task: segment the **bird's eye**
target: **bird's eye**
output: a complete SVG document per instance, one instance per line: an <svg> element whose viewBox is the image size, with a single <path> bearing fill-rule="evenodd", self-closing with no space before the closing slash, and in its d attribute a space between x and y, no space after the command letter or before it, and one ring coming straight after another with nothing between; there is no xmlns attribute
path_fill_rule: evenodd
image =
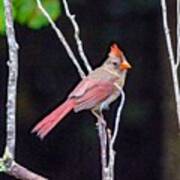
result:
<svg viewBox="0 0 180 180"><path fill-rule="evenodd" d="M117 62L113 62L111 63L115 66L118 66L118 63Z"/></svg>

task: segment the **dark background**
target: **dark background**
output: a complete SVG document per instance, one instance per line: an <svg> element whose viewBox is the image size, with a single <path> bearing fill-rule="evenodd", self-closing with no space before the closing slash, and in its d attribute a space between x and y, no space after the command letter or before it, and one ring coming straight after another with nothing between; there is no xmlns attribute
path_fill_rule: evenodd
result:
<svg viewBox="0 0 180 180"><path fill-rule="evenodd" d="M81 37L83 41L85 50L93 67L100 65L107 54L110 43L114 41L118 43L124 51L133 68L129 73L125 88L126 94L126 101L122 116L119 132L115 148L117 152L116 158L115 175L115 180L154 180L175 179L165 177L164 172L166 169L166 136L168 131L173 133L177 131L176 116L174 108L172 85L167 52L162 24L160 1L156 0L136 0L132 1L128 0L114 0L110 1L106 0L93 1L89 0L70 0L69 4L72 12L75 13L81 30ZM99 146L99 142L94 118L91 113L86 111L76 114L72 113L66 117L64 121L54 129L43 142L29 132L35 124L61 102L62 102L75 85L80 79L79 75L51 27L44 28L37 31L31 30L25 27L15 24L17 39L20 47L19 54L19 71L18 92L16 161L28 168L53 180L100 180L101 172L100 167ZM0 148L2 155L5 141L5 111L6 97L7 71L6 63L8 50L5 37L1 36L0 41L0 138L1 145ZM56 23L60 27L74 51L77 53L76 46L73 37L73 30L69 21L63 13ZM174 34L175 20L175 0L168 0L168 6L170 25L172 29L170 33ZM111 110L105 113L109 126L112 126L118 102L111 105ZM5 175L0 175L0 179L7 180L14 179ZM171 121L167 118L166 114L171 114ZM174 123L167 126L167 120ZM169 109L169 102L171 105Z"/></svg>

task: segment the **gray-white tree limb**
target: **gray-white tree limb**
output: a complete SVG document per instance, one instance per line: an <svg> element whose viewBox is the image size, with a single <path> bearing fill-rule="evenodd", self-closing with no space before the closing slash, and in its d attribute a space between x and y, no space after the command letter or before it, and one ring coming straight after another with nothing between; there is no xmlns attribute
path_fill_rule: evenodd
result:
<svg viewBox="0 0 180 180"><path fill-rule="evenodd" d="M175 59L175 57L172 44L171 35L169 29L168 23L168 19L167 15L168 15L167 11L167 7L166 0L161 0L162 13L164 30L166 41L169 57L170 64L172 75L174 92L175 96L176 108L177 115L179 128L180 128L180 90L178 74L178 69L180 62L180 4L179 0L177 0L177 59Z"/></svg>
<svg viewBox="0 0 180 180"><path fill-rule="evenodd" d="M7 63L9 67L8 84L7 90L6 121L6 145L3 156L0 160L0 171L8 174L17 178L17 179L30 180L36 179L37 180L45 180L47 179L43 177L34 173L23 167L15 162L15 158L16 136L16 101L17 91L18 69L18 45L16 41L13 21L11 0L4 0L5 13L6 31L7 38L9 51L9 59Z"/></svg>

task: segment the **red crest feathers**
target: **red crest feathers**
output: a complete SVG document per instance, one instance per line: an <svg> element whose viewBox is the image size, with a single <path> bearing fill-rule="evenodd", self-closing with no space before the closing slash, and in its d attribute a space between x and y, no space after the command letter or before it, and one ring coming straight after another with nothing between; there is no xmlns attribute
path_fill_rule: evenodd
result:
<svg viewBox="0 0 180 180"><path fill-rule="evenodd" d="M110 50L110 54L111 54L117 57L121 57L123 54L123 53L119 48L117 45L118 44L113 43L115 44L111 45Z"/></svg>

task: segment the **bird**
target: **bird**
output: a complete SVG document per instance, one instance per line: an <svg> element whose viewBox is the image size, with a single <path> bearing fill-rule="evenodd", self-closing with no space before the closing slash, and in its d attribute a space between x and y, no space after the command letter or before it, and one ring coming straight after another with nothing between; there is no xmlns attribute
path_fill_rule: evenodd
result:
<svg viewBox="0 0 180 180"><path fill-rule="evenodd" d="M115 42L110 47L109 51L108 56L103 64L95 69L91 72L84 78L77 85L68 96L65 101L56 108L49 114L44 118L33 128L31 132L36 134L42 139L49 134L50 131L60 122L64 119L66 115L72 111L77 113L83 110L90 110L98 119L101 113L104 109L108 109L109 105L113 102L120 96L120 92L123 87L125 83L126 76L128 71L132 66L127 60L123 52Z"/></svg>

